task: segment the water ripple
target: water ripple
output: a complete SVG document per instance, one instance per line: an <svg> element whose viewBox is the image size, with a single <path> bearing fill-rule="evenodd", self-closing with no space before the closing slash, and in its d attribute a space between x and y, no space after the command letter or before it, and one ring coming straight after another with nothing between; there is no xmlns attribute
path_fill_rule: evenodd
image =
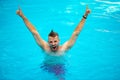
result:
<svg viewBox="0 0 120 80"><path fill-rule="evenodd" d="M120 2L114 2L103 0L96 0L94 1L101 2L108 4L120 4Z"/></svg>

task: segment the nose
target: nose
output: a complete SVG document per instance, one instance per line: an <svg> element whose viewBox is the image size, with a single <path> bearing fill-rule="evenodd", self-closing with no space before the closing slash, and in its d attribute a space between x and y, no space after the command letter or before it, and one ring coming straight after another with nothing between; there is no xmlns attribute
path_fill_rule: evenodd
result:
<svg viewBox="0 0 120 80"><path fill-rule="evenodd" d="M55 45L55 42L53 42L52 45Z"/></svg>

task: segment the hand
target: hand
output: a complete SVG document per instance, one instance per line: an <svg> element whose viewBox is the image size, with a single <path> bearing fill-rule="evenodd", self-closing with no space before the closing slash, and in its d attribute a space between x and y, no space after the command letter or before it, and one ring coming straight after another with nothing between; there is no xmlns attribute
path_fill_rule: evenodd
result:
<svg viewBox="0 0 120 80"><path fill-rule="evenodd" d="M89 8L88 9L88 4L86 7L86 14L89 14L91 12Z"/></svg>
<svg viewBox="0 0 120 80"><path fill-rule="evenodd" d="M20 16L24 15L23 14L21 8L20 10L20 6L19 8L16 12L16 14L18 14Z"/></svg>
<svg viewBox="0 0 120 80"><path fill-rule="evenodd" d="M88 14L91 12L88 8L86 11L87 15Z"/></svg>

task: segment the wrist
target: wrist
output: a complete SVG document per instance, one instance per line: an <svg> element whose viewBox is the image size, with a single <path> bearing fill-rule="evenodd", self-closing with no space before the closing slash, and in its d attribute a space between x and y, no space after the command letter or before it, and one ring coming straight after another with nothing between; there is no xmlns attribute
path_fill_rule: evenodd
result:
<svg viewBox="0 0 120 80"><path fill-rule="evenodd" d="M82 18L87 19L87 16L85 15L82 16L84 17Z"/></svg>
<svg viewBox="0 0 120 80"><path fill-rule="evenodd" d="M84 19L87 19L88 13L86 12L83 16Z"/></svg>
<svg viewBox="0 0 120 80"><path fill-rule="evenodd" d="M26 17L23 15L22 15L18 15L22 18Z"/></svg>

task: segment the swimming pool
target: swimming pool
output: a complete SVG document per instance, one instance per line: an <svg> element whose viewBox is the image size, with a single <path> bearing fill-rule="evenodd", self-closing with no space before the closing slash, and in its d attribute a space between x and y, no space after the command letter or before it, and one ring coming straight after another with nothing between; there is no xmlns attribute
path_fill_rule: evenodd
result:
<svg viewBox="0 0 120 80"><path fill-rule="evenodd" d="M29 31L28 31L23 22L15 13L18 8L18 5L20 5L22 9L23 12L27 17L36 27L39 32L43 38L47 41L47 38L48 34L51 30L52 29L59 33L61 44L70 38L70 36L82 17L84 13L86 4L88 4L90 9L92 10L91 14L88 17L86 23L75 44L66 54L64 57L65 59L65 65L64 63L65 69L65 74L61 76L63 79L68 80L120 80L119 73L120 75L120 18L120 1L116 0L86 0L88 1L82 0L73 0L75 1L69 0L52 0L54 1L46 0L28 0L30 1L22 0L0 0L0 56L0 80L58 80L56 76L56 75L53 74L46 71L41 68L45 56L43 51L37 46L35 41L33 37ZM58 67L62 67L61 65Z"/></svg>

